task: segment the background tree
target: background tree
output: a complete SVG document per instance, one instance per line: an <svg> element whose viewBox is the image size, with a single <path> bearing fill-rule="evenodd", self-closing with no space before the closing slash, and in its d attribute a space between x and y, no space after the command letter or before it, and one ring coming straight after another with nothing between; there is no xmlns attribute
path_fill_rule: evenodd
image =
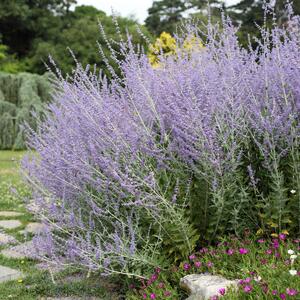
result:
<svg viewBox="0 0 300 300"><path fill-rule="evenodd" d="M260 34L257 25L261 27L264 25L264 0L242 0L237 4L229 7L228 12L231 17L236 25L240 25L240 29L238 33L239 38L242 44L245 46L248 44L248 35L257 37ZM276 13L279 25L283 25L287 19L286 8L287 0L276 0L274 8L274 12ZM298 15L300 12L300 1L294 1L293 5L294 13ZM267 26L271 26L271 15L267 20Z"/></svg>
<svg viewBox="0 0 300 300"><path fill-rule="evenodd" d="M44 62L48 62L49 53L57 63L60 69L65 73L70 72L74 66L74 59L67 49L70 48L78 60L84 66L88 64L97 66L103 69L108 73L103 60L98 50L97 42L101 45L106 56L109 56L110 52L106 44L105 39L100 33L99 24L99 20L103 27L108 40L119 40L116 28L115 22L111 16L107 16L104 12L97 9L91 6L77 6L74 12L70 12L69 19L70 26L64 26L57 33L46 40L39 39L35 40L32 51L27 63L31 66L31 71L38 73L42 73L45 68ZM115 17L122 33L125 37L127 31L131 35L133 42L145 45L145 42L136 28L137 22L131 19L120 17ZM141 27L142 32L149 37L150 36L146 29ZM112 46L117 50L118 46L112 42Z"/></svg>
<svg viewBox="0 0 300 300"><path fill-rule="evenodd" d="M57 28L57 22L61 22L61 16L65 17L69 10L70 5L77 2L74 0L34 0L36 1L28 0L2 0L0 3L0 32L2 36L3 43L9 47L10 53L15 53L19 58L26 57L32 48L33 41L38 38L47 39L52 32L51 28Z"/></svg>
<svg viewBox="0 0 300 300"><path fill-rule="evenodd" d="M156 35L158 35L164 31L172 33L176 31L176 27L180 22L183 19L192 13L203 13L207 8L209 4L207 0L157 0L153 2L152 7L148 9L148 16L145 22L146 25L149 30ZM213 0L209 1L213 14L217 13L219 8L224 6L224 1L220 0Z"/></svg>

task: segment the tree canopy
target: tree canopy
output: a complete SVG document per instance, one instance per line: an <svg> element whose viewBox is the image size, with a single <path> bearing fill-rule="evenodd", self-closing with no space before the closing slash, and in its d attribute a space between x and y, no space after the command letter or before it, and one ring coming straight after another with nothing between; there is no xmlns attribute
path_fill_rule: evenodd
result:
<svg viewBox="0 0 300 300"><path fill-rule="evenodd" d="M103 38L100 33L98 22L102 24L109 40L117 40L116 26L112 17L107 15L103 12L91 6L78 6L71 10L71 5L77 2L74 0L40 0L36 1L28 0L4 0L0 2L0 37L4 46L7 55L13 55L22 65L22 71L26 71L43 74L46 71L45 64L48 60L48 55L52 56L64 73L71 71L74 65L74 61L67 48L72 50L77 59L84 65L89 64L105 68L103 61L97 51L97 40L102 47L107 55L108 49ZM136 21L128 18L116 17L118 23L122 33L128 32L133 38L134 42L143 43L143 39L138 34L136 28ZM150 36L146 29L141 26L143 32L146 36ZM4 70L1 65L1 70Z"/></svg>
<svg viewBox="0 0 300 300"><path fill-rule="evenodd" d="M46 71L45 64L48 60L49 53L52 56L64 73L71 71L75 63L67 48L71 49L78 60L84 65L88 64L97 66L107 71L104 61L98 53L97 40L102 47L105 54L109 55L109 47L107 47L105 39L100 33L98 21L104 26L108 40L118 40L116 27L113 18L92 6L75 6L77 0L0 0L0 70L15 73L22 71L32 72L41 74ZM143 32L153 42L163 32L173 34L181 21L190 17L196 18L206 23L208 18L208 0L155 0L148 10L148 16L145 21L145 26L139 25ZM262 26L264 22L263 0L241 0L235 5L226 7L224 0L209 0L211 20L215 22L220 20L221 10L230 16L235 24L241 27L238 34L242 44L246 45L248 41L248 35L259 36L257 25ZM132 37L133 41L147 47L146 43L137 32L135 20L118 16L117 20L122 33L128 32ZM286 0L277 0L274 9L277 15L279 24L283 26L287 20L286 9ZM294 1L293 5L295 14L300 14L300 1Z"/></svg>

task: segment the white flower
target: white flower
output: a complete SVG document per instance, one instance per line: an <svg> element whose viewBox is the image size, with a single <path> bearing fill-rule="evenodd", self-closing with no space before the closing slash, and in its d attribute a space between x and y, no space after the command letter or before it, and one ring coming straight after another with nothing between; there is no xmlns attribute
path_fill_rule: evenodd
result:
<svg viewBox="0 0 300 300"><path fill-rule="evenodd" d="M257 282L260 282L262 278L259 276L258 276L253 279Z"/></svg>
<svg viewBox="0 0 300 300"><path fill-rule="evenodd" d="M289 192L292 194L295 194L296 192L297 191L293 189Z"/></svg>
<svg viewBox="0 0 300 300"><path fill-rule="evenodd" d="M291 260L295 260L297 257L298 256L294 254L290 256L290 258Z"/></svg>
<svg viewBox="0 0 300 300"><path fill-rule="evenodd" d="M288 254L293 255L294 253L295 252L291 249L289 249L288 252Z"/></svg>
<svg viewBox="0 0 300 300"><path fill-rule="evenodd" d="M294 276L297 275L297 270L289 270L290 275Z"/></svg>

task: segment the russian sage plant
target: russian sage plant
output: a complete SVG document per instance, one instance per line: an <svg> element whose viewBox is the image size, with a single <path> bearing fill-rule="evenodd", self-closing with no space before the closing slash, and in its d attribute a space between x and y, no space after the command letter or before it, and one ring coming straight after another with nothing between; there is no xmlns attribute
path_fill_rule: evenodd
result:
<svg viewBox="0 0 300 300"><path fill-rule="evenodd" d="M121 77L117 77L111 68L112 80L107 79L78 64L72 75L64 79L59 74L53 84L55 91L47 119L40 123L38 131L27 130L29 146L34 150L34 155L24 161L24 170L32 187L34 200L39 209L37 214L49 228L36 240L39 251L48 261L77 265L106 274L119 274L141 276L154 267L164 267L168 262L188 255L200 239L212 241L219 235L231 233L240 234L246 229L277 233L287 230L292 234L300 231L300 164L299 159L300 65L300 47L299 18L290 15L286 28L262 28L258 49L244 49L238 44L237 31L225 17L221 27L209 25L207 33L199 32L196 26L186 26L186 32L176 39L176 48L182 48L183 41L192 36L202 41L203 48L188 52L180 51L174 56L159 56L159 67L153 69L146 54L128 40L120 42L121 53L112 52L112 58L118 62Z"/></svg>

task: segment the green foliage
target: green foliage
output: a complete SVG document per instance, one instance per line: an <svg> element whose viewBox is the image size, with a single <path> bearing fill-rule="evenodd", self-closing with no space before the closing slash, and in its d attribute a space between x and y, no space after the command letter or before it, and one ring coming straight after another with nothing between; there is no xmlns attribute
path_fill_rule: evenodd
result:
<svg viewBox="0 0 300 300"><path fill-rule="evenodd" d="M207 13L203 11L207 10L208 3L206 0L156 0L148 10L148 16L145 21L146 26L149 30L151 32L156 35L160 35L164 31L172 33L176 32L177 27L186 16L188 13L188 11L195 11L199 13L205 14L207 20ZM212 15L219 14L218 9L222 6L222 2L218 0L209 1L212 6L211 11Z"/></svg>
<svg viewBox="0 0 300 300"><path fill-rule="evenodd" d="M196 248L196 244L199 240L199 233L197 229L190 222L190 218L185 215L185 210L178 210L176 213L178 217L174 217L174 214L167 217L164 225L165 233L163 236L163 253L174 262L182 260L186 257Z"/></svg>
<svg viewBox="0 0 300 300"><path fill-rule="evenodd" d="M26 73L21 73L17 75L9 74L0 72L0 149L10 149L12 148L20 150L25 148L23 132L22 126L25 122L32 126L32 128L36 128L37 117L42 116L44 108L44 103L49 102L51 98L50 92L51 90L49 79L47 74L42 76ZM34 112L35 116L31 113Z"/></svg>
<svg viewBox="0 0 300 300"><path fill-rule="evenodd" d="M105 55L110 58L110 51L106 41L121 40L117 32L115 23L112 17L90 6L78 6L70 17L70 22L67 27L63 25L53 37L34 44L28 63L31 67L31 72L41 73L45 68L44 63L48 61L49 53L58 65L58 66L64 73L71 72L75 64L72 56L67 49L71 49L76 58L83 66L90 65L92 66L97 65L98 68L105 70L108 76L107 68L103 59L99 53L97 43L98 42L103 49ZM144 41L137 30L135 21L127 18L117 17L117 21L124 39L126 36L126 29L131 36L134 44L140 43L146 46ZM100 33L99 21L105 29L106 38ZM142 32L149 37L149 33L141 25ZM111 46L118 51L118 46L114 44Z"/></svg>
<svg viewBox="0 0 300 300"><path fill-rule="evenodd" d="M298 289L300 285L300 277L289 273L290 269L299 270L300 264L299 256L292 261L288 252L289 248L295 252L299 244L299 240L295 241L284 239L279 240L265 239L261 239L257 241L255 237L244 236L243 239L237 239L234 235L226 238L222 238L217 246L203 247L198 251L181 261L171 266L166 270L162 270L153 274L146 283L134 281L129 283L132 288L127 292L126 299L151 299L150 294L155 295L155 299L186 299L187 296L185 291L181 290L178 283L180 279L187 275L194 274L202 274L208 272L214 275L220 275L231 280L240 279L237 290L226 288L224 297L216 290L217 299L239 300L270 299L278 299L280 294L284 294L280 299L298 299L297 296L291 297L287 296L287 289ZM250 287L250 291L243 289L246 285ZM239 250L244 250L243 255Z"/></svg>
<svg viewBox="0 0 300 300"><path fill-rule="evenodd" d="M70 4L77 2L73 0L46 0L35 2L37 1L25 0L5 0L0 2L0 25L3 43L9 47L11 53L15 53L20 58L25 57L31 51L33 42L39 39L48 39L51 34L53 33L51 28L57 28L58 24L64 18L68 15Z"/></svg>
<svg viewBox="0 0 300 300"><path fill-rule="evenodd" d="M229 7L227 11L235 23L236 25L240 25L240 29L238 33L239 38L242 45L247 46L248 44L248 36L258 37L260 34L256 24L261 27L265 26L263 25L271 26L272 20L269 18L266 19L266 25L264 18L264 0L241 0L235 5ZM286 0L277 0L274 9L277 16L277 19L280 24L278 25L284 26L287 20L286 13ZM293 1L293 8L296 15L300 14L300 1ZM251 43L255 44L254 39Z"/></svg>
<svg viewBox="0 0 300 300"><path fill-rule="evenodd" d="M106 43L105 38L101 36L98 24L100 22L104 26L108 40L118 40L118 36L115 24L112 17L107 15L103 12L91 6L77 6L73 12L69 9L71 4L77 2L73 0L50 0L42 1L36 6L32 1L26 0L16 1L18 0L6 1L0 2L0 25L3 45L0 49L0 69L5 72L14 73L23 71L42 74L46 71L45 63L49 62L48 58L50 54L63 72L64 73L71 72L75 65L74 60L68 49L71 49L76 57L84 66L97 64L98 68L103 68L108 75L106 66L98 51L97 40L103 48L105 55L109 55L110 52ZM126 18L118 17L117 20L124 38L127 29L132 38L134 43L146 44L136 30L136 21ZM3 53L10 54L10 59L6 58L6 62L1 65L1 57ZM141 26L143 32L147 37L149 34L145 28Z"/></svg>
<svg viewBox="0 0 300 300"><path fill-rule="evenodd" d="M13 145L14 141L14 125L10 114L5 112L1 117L0 120L0 148L3 149L11 149Z"/></svg>

